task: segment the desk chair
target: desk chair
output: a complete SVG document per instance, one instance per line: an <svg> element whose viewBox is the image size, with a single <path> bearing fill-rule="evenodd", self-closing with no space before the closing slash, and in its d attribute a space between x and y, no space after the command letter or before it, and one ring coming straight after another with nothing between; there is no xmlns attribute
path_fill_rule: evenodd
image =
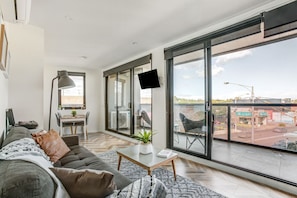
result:
<svg viewBox="0 0 297 198"><path fill-rule="evenodd" d="M205 126L205 119L203 119L198 121L194 121L189 119L182 113L179 114L179 115L185 131L186 139L186 150L190 149L190 148L195 141L198 140L204 148L204 143L203 141L206 135L206 131L204 129L203 131L203 126ZM190 137L194 137L193 141L192 139L191 141Z"/></svg>
<svg viewBox="0 0 297 198"><path fill-rule="evenodd" d="M77 126L79 126L83 127L84 126L84 122L82 121L78 122L76 122L74 123L75 129L74 134L76 134L77 128ZM89 110L86 114L86 121L85 119L86 123L85 122L86 126L85 126L86 128L88 124L88 119L90 114ZM86 134L88 140L88 133L87 128L86 129Z"/></svg>
<svg viewBox="0 0 297 198"><path fill-rule="evenodd" d="M61 127L70 127L71 133L72 135L73 133L73 129L74 123L72 122L63 122L63 126ZM60 130L60 122L61 114L59 113L55 113L56 118L57 122L57 124ZM61 135L61 130L60 133Z"/></svg>

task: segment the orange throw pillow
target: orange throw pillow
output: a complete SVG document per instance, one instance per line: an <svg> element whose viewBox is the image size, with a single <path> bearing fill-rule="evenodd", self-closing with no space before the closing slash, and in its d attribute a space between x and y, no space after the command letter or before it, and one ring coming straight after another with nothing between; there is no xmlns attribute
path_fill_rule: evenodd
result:
<svg viewBox="0 0 297 198"><path fill-rule="evenodd" d="M64 156L64 155L70 151L69 147L68 147L56 131L52 130L51 130L46 133L40 133L32 134L32 138L36 141L44 151L50 158L50 160L54 163Z"/></svg>

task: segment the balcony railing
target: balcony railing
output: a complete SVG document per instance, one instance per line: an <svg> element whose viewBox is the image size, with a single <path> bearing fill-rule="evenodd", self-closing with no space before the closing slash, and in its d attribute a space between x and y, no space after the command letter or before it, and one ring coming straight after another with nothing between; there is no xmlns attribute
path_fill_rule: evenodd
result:
<svg viewBox="0 0 297 198"><path fill-rule="evenodd" d="M237 142L249 144L294 152L297 152L297 128L296 124L297 112L297 104L293 104L277 103L273 104L237 103L231 103L225 104L213 104L214 122L214 138L230 142ZM187 112L193 116L199 109L203 110L204 106L201 104L175 104L175 108L174 111L177 116L179 112Z"/></svg>

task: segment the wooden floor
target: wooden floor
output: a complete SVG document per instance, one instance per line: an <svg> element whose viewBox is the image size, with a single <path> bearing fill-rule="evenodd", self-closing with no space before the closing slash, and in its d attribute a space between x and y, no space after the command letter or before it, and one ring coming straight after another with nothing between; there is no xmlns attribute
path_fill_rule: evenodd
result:
<svg viewBox="0 0 297 198"><path fill-rule="evenodd" d="M233 198L287 198L291 198L296 197L260 184L255 183L248 180L237 177L232 175L197 163L192 161L181 158L179 158L175 161L176 167L176 173L181 176L189 178L196 182L228 197ZM82 135L80 138L80 144L84 146L96 154L104 152L110 150L115 150L118 148L123 148L133 144L133 143L105 133L100 132L96 133L89 133L89 137L88 140L84 140ZM172 171L170 163L168 166L163 167L167 169Z"/></svg>

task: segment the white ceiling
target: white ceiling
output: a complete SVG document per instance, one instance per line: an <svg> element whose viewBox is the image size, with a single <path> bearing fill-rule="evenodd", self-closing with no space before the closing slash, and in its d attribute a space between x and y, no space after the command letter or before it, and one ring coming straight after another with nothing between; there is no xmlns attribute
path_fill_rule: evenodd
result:
<svg viewBox="0 0 297 198"><path fill-rule="evenodd" d="M95 68L110 66L138 55L157 47L194 33L202 29L231 18L247 12L265 4L280 0L32 0L31 14L29 24L43 28L45 31L45 58L46 64L54 66L69 66ZM3 9L4 20L9 21L9 16Z"/></svg>

